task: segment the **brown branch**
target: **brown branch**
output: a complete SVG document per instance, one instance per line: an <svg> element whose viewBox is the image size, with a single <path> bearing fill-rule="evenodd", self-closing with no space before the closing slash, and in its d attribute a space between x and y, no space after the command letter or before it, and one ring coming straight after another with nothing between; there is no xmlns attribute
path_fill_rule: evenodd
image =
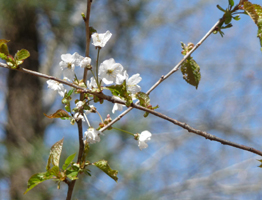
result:
<svg viewBox="0 0 262 200"><path fill-rule="evenodd" d="M222 23L224 19L220 19L219 21L214 24L214 25L206 34L191 50L175 67L164 76L164 74L146 93L147 94L149 95L158 85L159 85L170 76L179 69L180 65L198 48L213 32L217 27L220 23ZM132 107L130 108L129 108L125 111L120 114L120 115L113 120L107 125L101 129L102 132L109 128L111 126L118 121L125 115L133 109ZM138 104L139 102L135 103Z"/></svg>
<svg viewBox="0 0 262 200"><path fill-rule="evenodd" d="M86 51L85 56L88 57L89 57L90 39L90 34L89 23L90 19L91 9L92 0L87 0L87 5L86 16L84 20L85 21L86 35ZM78 156L77 163L80 163L81 162L84 151L83 134L82 120L79 120L77 123L78 127L79 143L79 151ZM68 187L67 200L71 200L72 195L74 187L76 180L72 180L68 185ZM88 71L86 67L84 70L83 79L83 81L86 82L87 80L87 73ZM81 92L80 97L81 102L84 98L84 96Z"/></svg>
<svg viewBox="0 0 262 200"><path fill-rule="evenodd" d="M129 109L128 110L135 108L149 113L168 121L185 129L189 132L191 132L198 135L210 140L219 142L222 144L238 148L247 151L249 151L255 154L262 156L262 152L254 148L243 145L226 140L223 139L215 136L209 133L199 130L195 129L184 123L169 117L163 114L147 108L141 106L136 103L132 103ZM125 101L117 99L111 96L108 96L102 93L96 93L69 82L56 78L55 77L46 75L26 69L20 68L16 69L16 70L31 74L37 76L45 78L54 80L65 84L75 88L77 89L81 89L83 93L89 93L95 95L100 98L109 101L113 103L118 103L124 105L125 105ZM6 68L10 68L5 64L0 62L0 66Z"/></svg>

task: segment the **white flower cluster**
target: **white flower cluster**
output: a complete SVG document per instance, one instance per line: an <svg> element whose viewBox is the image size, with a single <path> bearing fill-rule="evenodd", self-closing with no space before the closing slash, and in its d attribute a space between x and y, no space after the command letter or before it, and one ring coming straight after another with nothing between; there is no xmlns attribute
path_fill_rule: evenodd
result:
<svg viewBox="0 0 262 200"><path fill-rule="evenodd" d="M98 69L98 74L97 81L95 77L91 77L86 84L89 90L98 89L98 85L121 85L126 80L127 91L130 93L133 100L135 99L135 94L141 91L141 88L138 84L142 79L138 73L130 77L127 72L120 63L116 63L114 59L110 57L110 59L103 61L100 65ZM91 59L88 57L83 57L76 52L73 54L61 54L61 61L59 65L63 73L63 79L64 79L70 82L73 82L75 75L74 71L76 66L80 66L82 68L87 68L91 66ZM108 30L106 33L100 34L96 33L92 34L93 45L100 49L104 47L111 37L112 35ZM91 144L101 141L99 136L103 133L93 128L91 126L84 134L83 140ZM66 90L61 83L53 80L48 80L47 83L49 88L57 91L61 97L64 97ZM138 145L140 149L146 148L148 146L145 142L151 138L151 133L147 131L143 131L137 138L138 140ZM85 102L79 101L76 104L76 110L74 116L75 121L81 120L85 121L83 115L79 112L84 106ZM112 111L113 114L117 110L121 110L126 106L119 104L114 104ZM90 110L86 110L86 115L92 111ZM89 105L93 110L95 106ZM115 97L116 99L120 99L120 97Z"/></svg>

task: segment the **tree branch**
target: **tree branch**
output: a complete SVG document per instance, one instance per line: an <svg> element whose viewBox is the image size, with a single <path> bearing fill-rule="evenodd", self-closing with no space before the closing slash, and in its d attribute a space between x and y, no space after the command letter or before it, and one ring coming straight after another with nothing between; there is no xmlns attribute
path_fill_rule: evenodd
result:
<svg viewBox="0 0 262 200"><path fill-rule="evenodd" d="M134 108L147 112L161 118L181 127L193 133L203 137L212 141L216 141L221 143L222 144L230 146L254 153L255 154L262 156L262 152L254 148L243 145L226 140L223 139L203 131L195 129L184 123L169 117L163 114L147 108L141 106L136 103L132 103L129 109ZM117 99L111 96L108 96L102 93L96 93L91 91L87 89L60 79L50 76L46 75L26 69L21 68L15 69L19 71L20 71L34 75L45 78L54 80L65 84L75 88L78 89L82 90L81 92L85 93L89 93L95 95L100 98L109 101L113 103L117 103L125 105L125 101ZM0 62L0 66L6 68L10 68L5 64Z"/></svg>
<svg viewBox="0 0 262 200"><path fill-rule="evenodd" d="M88 57L89 57L90 38L90 34L89 23L90 19L91 9L92 0L87 0L87 5L86 16L84 20L85 21L86 35L86 49L85 56ZM83 133L82 120L79 120L77 123L78 127L79 145L79 149L77 163L80 163L84 152ZM71 200L74 187L76 180L72 180L68 186L67 200ZM83 81L86 82L87 80L87 73L88 71L86 67L84 70L83 79ZM80 99L81 101L85 98L84 97L83 93L80 93Z"/></svg>
<svg viewBox="0 0 262 200"><path fill-rule="evenodd" d="M191 50L175 67L164 76L164 74L149 90L145 93L149 95L153 90L165 80L175 72L178 71L179 68L182 63L198 48L212 33L217 27L220 23L222 23L224 19L221 18L219 21L214 24L214 25L206 34ZM122 118L125 115L133 109L132 107L123 112L117 117L113 120L106 126L101 129L102 132L106 130L107 129ZM138 104L139 102L135 103Z"/></svg>

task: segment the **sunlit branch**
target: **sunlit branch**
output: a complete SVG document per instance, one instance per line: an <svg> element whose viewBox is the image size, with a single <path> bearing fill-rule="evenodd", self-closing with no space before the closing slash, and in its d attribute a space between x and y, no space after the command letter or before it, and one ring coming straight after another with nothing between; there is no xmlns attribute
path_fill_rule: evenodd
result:
<svg viewBox="0 0 262 200"><path fill-rule="evenodd" d="M212 33L217 27L221 22L222 24L223 19L220 19L219 21L215 23L215 24L206 34L191 50L175 67L164 76L164 74L146 93L147 94L149 95L154 89L175 72L176 72L184 61L200 46ZM111 126L118 121L125 115L133 109L132 107L130 108L129 108L113 120L106 126L101 129L101 131L105 131L107 128ZM139 102L135 103L138 104Z"/></svg>
<svg viewBox="0 0 262 200"><path fill-rule="evenodd" d="M185 129L193 133L201 136L207 139L219 142L222 144L238 148L247 151L249 151L258 155L262 156L262 152L256 149L226 140L223 139L203 131L195 129L191 127L185 123L178 121L163 114L147 108L141 106L136 103L133 103L129 106L132 107L127 110L130 110L131 108L135 108L149 113L168 121ZM26 69L20 68L16 69L16 70L28 73L37 76L45 78L54 80L68 85L77 89L79 89L84 93L89 93L95 95L100 98L109 101L113 103L118 103L124 105L125 105L125 101L118 99L115 98L111 96L108 96L102 93L96 93L69 82L50 76L46 75ZM0 62L0 66L6 68L10 68L5 64Z"/></svg>

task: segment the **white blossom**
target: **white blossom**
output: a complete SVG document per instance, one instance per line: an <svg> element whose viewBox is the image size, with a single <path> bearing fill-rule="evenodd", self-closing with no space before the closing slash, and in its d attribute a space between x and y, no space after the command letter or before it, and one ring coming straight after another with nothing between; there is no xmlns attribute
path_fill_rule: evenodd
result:
<svg viewBox="0 0 262 200"><path fill-rule="evenodd" d="M116 78L118 74L121 74L123 70L123 66L121 64L117 63L114 62L116 61L112 58L107 60L100 64L99 71L99 75L103 82L108 85L108 84L112 84L116 82Z"/></svg>
<svg viewBox="0 0 262 200"><path fill-rule="evenodd" d="M146 142L152 139L151 138L152 134L148 131L147 130L143 131L140 135L139 133L138 143L138 146L140 149L141 150L148 147L148 144Z"/></svg>
<svg viewBox="0 0 262 200"><path fill-rule="evenodd" d="M116 110L122 111L124 106L125 108L126 106L122 104L115 103L112 110L112 113L115 113ZM122 100L118 97L114 96L115 100L116 99Z"/></svg>
<svg viewBox="0 0 262 200"><path fill-rule="evenodd" d="M77 112L74 114L74 118L77 122L78 121L80 120L85 121L83 115L81 113Z"/></svg>
<svg viewBox="0 0 262 200"><path fill-rule="evenodd" d="M91 58L87 57L85 57L80 63L80 67L83 68L84 68L88 67L91 63Z"/></svg>
<svg viewBox="0 0 262 200"><path fill-rule="evenodd" d="M73 55L69 54L62 54L61 57L62 61L59 64L60 67L63 72L64 78L65 79L69 81L72 81L74 77L74 72L75 66L79 66L81 62L84 58L84 57L75 52Z"/></svg>
<svg viewBox="0 0 262 200"><path fill-rule="evenodd" d="M124 80L126 80L127 90L128 91L132 94L134 94L140 91L141 91L141 87L138 85L137 84L143 79L140 76L140 74L135 74L129 78L129 76L125 70L123 73L123 74L124 75L120 74L117 75L116 84L122 84Z"/></svg>
<svg viewBox="0 0 262 200"><path fill-rule="evenodd" d="M109 32L111 31L106 31L106 33L100 34L96 33L92 34L93 43L92 44L97 47L101 47L100 48L104 47L111 37L113 35Z"/></svg>
<svg viewBox="0 0 262 200"><path fill-rule="evenodd" d="M65 97L64 96L66 92L66 90L63 85L64 84L59 83L58 81L52 80L47 80L48 88L52 89L59 92L58 93L61 97Z"/></svg>
<svg viewBox="0 0 262 200"><path fill-rule="evenodd" d="M94 77L92 77L91 76L90 81L91 82L87 81L87 86L90 90L95 89L97 89L98 88L97 83ZM98 79L98 81L101 81L101 79Z"/></svg>
<svg viewBox="0 0 262 200"><path fill-rule="evenodd" d="M82 101L78 101L76 104L76 107L79 109L86 103Z"/></svg>
<svg viewBox="0 0 262 200"><path fill-rule="evenodd" d="M97 142L100 142L100 137L98 136L103 134L102 133L101 131L97 131L96 129L92 128L88 128L87 131L85 131L84 135L83 140L87 140L85 141L91 144L93 144Z"/></svg>

